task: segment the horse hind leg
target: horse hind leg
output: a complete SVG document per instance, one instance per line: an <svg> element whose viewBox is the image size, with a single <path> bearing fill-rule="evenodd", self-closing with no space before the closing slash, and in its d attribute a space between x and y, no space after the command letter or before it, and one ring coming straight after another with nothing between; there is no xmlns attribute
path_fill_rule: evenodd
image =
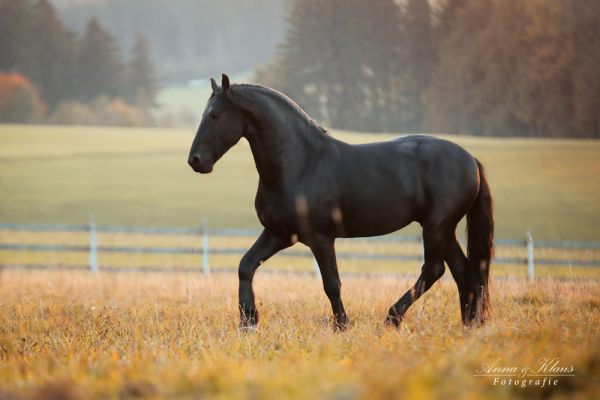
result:
<svg viewBox="0 0 600 400"><path fill-rule="evenodd" d="M470 277L467 270L468 266L467 258L459 244L454 233L449 238L446 243L445 250L445 260L457 285L459 296L461 315L463 324L469 324L469 314L468 310L470 301L468 293L470 293L469 289L471 286Z"/></svg>
<svg viewBox="0 0 600 400"><path fill-rule="evenodd" d="M403 295L389 310L385 322L394 325L398 328L408 308L434 284L439 279L443 276L445 270L444 261L444 248L447 235L447 230L440 226L434 228L424 228L423 235L425 261L422 267L421 273L414 286Z"/></svg>
<svg viewBox="0 0 600 400"><path fill-rule="evenodd" d="M484 294L480 286L480 281L477 275L478 271L474 271L470 269L471 267L467 259L454 234L448 240L446 244L445 259L451 271L453 277L458 287L460 303L462 321L465 326L475 326L481 321L483 310L483 298Z"/></svg>

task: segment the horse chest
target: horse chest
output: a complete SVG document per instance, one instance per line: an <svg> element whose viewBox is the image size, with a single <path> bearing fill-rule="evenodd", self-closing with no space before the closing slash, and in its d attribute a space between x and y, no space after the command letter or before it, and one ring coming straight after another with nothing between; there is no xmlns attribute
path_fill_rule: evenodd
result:
<svg viewBox="0 0 600 400"><path fill-rule="evenodd" d="M255 204L257 215L261 224L266 228L273 232L283 235L290 235L297 232L297 228L294 223L294 209L292 203L285 201L284 197L266 193L259 192L256 197Z"/></svg>

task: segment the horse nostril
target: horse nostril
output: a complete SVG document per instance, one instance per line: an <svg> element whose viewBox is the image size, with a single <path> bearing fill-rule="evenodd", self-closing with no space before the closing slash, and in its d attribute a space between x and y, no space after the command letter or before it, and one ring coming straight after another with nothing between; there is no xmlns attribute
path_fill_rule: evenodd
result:
<svg viewBox="0 0 600 400"><path fill-rule="evenodd" d="M190 165L195 166L199 164L200 162L200 158L197 156L195 155L190 158L189 163Z"/></svg>
<svg viewBox="0 0 600 400"><path fill-rule="evenodd" d="M204 157L200 154L196 154L189 157L188 159L188 163L192 169L196 172L201 173L208 173L212 171L212 164L208 158Z"/></svg>

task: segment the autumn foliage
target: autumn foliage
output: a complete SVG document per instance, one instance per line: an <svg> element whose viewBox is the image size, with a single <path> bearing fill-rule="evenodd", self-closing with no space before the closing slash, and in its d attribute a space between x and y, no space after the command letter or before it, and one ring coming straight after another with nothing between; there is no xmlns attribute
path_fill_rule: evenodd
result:
<svg viewBox="0 0 600 400"><path fill-rule="evenodd" d="M48 118L43 122L59 122L64 124L139 125L152 125L151 109L156 106L158 87L156 72L151 57L150 45L142 34L138 35L130 56L124 57L112 34L95 17L89 20L82 35L78 35L68 29L50 1L0 0L0 72L18 74L5 76L1 94L3 101L0 122L41 122L40 118L47 106Z"/></svg>
<svg viewBox="0 0 600 400"><path fill-rule="evenodd" d="M0 121L16 123L21 123L34 122L40 119L46 111L46 106L41 99L37 90L27 78L19 74L8 74L0 71Z"/></svg>

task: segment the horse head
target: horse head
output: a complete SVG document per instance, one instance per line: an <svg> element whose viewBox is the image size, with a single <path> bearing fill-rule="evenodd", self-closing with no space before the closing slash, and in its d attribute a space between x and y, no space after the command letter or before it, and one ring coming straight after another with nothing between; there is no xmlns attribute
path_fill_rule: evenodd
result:
<svg viewBox="0 0 600 400"><path fill-rule="evenodd" d="M248 126L248 120L245 114L234 102L228 76L223 73L221 87L211 77L212 93L208 101L195 137L189 153L188 162L195 172L204 173L210 173L215 163L233 146L240 140Z"/></svg>

